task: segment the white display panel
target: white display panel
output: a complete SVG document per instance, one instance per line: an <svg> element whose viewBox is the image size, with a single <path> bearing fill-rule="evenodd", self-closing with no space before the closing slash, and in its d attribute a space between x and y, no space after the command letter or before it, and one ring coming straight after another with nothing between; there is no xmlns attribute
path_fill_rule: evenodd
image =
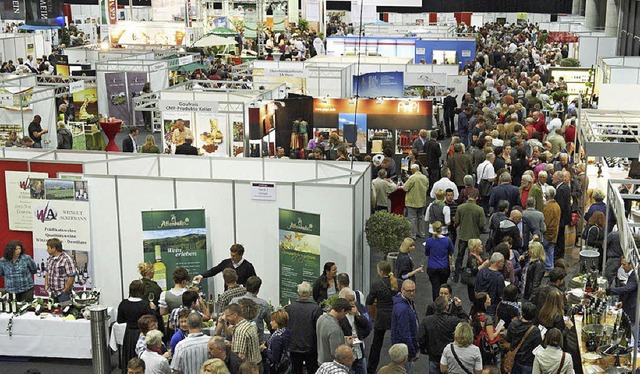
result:
<svg viewBox="0 0 640 374"><path fill-rule="evenodd" d="M245 180L261 180L262 176L262 164L249 159L221 159L215 159L212 163L212 174L214 179ZM246 162L240 165L239 162Z"/></svg>
<svg viewBox="0 0 640 374"><path fill-rule="evenodd" d="M264 180L277 182L282 181L304 181L314 179L316 178L316 171L315 164L311 162L301 162L298 160L288 160L266 159L264 161L265 176ZM286 164L286 168L282 166Z"/></svg>
<svg viewBox="0 0 640 374"><path fill-rule="evenodd" d="M122 286L124 297L128 297L128 287L130 282L135 279L139 279L140 275L137 270L137 265L144 260L143 251L142 223L141 212L144 211L158 209L174 209L174 197L173 180L165 180L138 178L119 177L117 182L121 253L123 267ZM102 256L107 255L103 251Z"/></svg>
<svg viewBox="0 0 640 374"><path fill-rule="evenodd" d="M118 175L143 176L158 176L158 166L157 157L152 155L147 157L135 157L133 156L114 153L108 153L108 157L111 161L109 163L109 174Z"/></svg>
<svg viewBox="0 0 640 374"><path fill-rule="evenodd" d="M254 265L256 272L263 281L263 285L269 285L261 288L259 296L272 301L273 305L279 305L279 268L278 264L279 232L279 208L292 209L292 186L288 184L277 184L276 201L262 201L250 199L251 189L249 182L236 182L235 186L236 220L236 240L245 247L245 257Z"/></svg>
<svg viewBox="0 0 640 374"><path fill-rule="evenodd" d="M364 207L363 200L365 184L362 179L355 185L354 192L355 201L353 201L354 217L353 229L354 235L354 272L350 277L354 279L352 287L361 291L365 294L368 294L370 282L370 255L369 251L360 251L359 248L363 248L364 234L364 225L362 212ZM370 182L365 186L371 186ZM372 201L370 199L365 201Z"/></svg>
<svg viewBox="0 0 640 374"><path fill-rule="evenodd" d="M160 164L160 175L165 177L184 178L199 178L207 179L211 177L211 169L210 160L207 158L190 158L188 163L178 157L166 156L162 156L159 158Z"/></svg>
<svg viewBox="0 0 640 374"><path fill-rule="evenodd" d="M229 248L235 241L234 237L233 206L233 182L205 181L179 181L175 182L177 207L188 209L196 207L204 207L207 221L207 231L209 235L208 246L208 267L216 266L221 260L229 257ZM208 279L210 292L216 295L224 290L224 284L221 275Z"/></svg>
<svg viewBox="0 0 640 374"><path fill-rule="evenodd" d="M351 206L344 204L351 204L353 190L349 187L343 186L332 187L303 184L296 184L295 193L295 210L320 214L321 254L320 263L321 269L325 262L331 261L336 263L339 272L346 272L353 278L354 271L353 256L353 227L351 223L353 219ZM318 204L318 196L322 196L323 204Z"/></svg>
<svg viewBox="0 0 640 374"><path fill-rule="evenodd" d="M325 178L349 175L348 171L341 168L349 168L350 162L326 161L323 162L318 162L317 169L318 178L321 179ZM342 184L348 183L348 181L341 180L339 183Z"/></svg>
<svg viewBox="0 0 640 374"><path fill-rule="evenodd" d="M638 77L639 69L634 67L617 67L613 66L610 70L609 82L607 83L614 84L638 84Z"/></svg>
<svg viewBox="0 0 640 374"><path fill-rule="evenodd" d="M106 160L107 158L105 153L97 152L92 152L74 151L76 150L71 151L67 151L59 150L57 153L57 161L80 161L84 162L98 160Z"/></svg>
<svg viewBox="0 0 640 374"><path fill-rule="evenodd" d="M598 109L607 110L629 110L629 108L636 108L640 107L640 95L638 94L640 90L638 85L632 84L602 84L599 91L600 95Z"/></svg>
<svg viewBox="0 0 640 374"><path fill-rule="evenodd" d="M88 181L88 189L92 197L89 201L90 207L92 248L90 260L93 264L95 286L101 289L101 305L117 306L123 297L127 297L128 292L122 293L123 290L128 291L128 287L123 287L123 282L120 276L120 257L118 253L119 241L118 215L116 201L116 187L115 178L109 177L89 176L85 175L84 179ZM124 242L126 248L131 248ZM142 257L142 249L139 253Z"/></svg>
<svg viewBox="0 0 640 374"><path fill-rule="evenodd" d="M108 174L108 169L107 165L108 165L106 161L102 162L97 162L85 163L83 166L84 172L87 174L104 175Z"/></svg>

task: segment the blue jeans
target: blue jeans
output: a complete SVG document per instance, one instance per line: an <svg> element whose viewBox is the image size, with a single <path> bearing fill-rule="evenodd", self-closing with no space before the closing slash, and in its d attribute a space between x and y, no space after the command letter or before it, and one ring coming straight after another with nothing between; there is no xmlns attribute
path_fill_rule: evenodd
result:
<svg viewBox="0 0 640 374"><path fill-rule="evenodd" d="M555 243L552 243L545 240L543 243L544 248L546 257L545 262L545 271L549 271L554 268L554 261Z"/></svg>
<svg viewBox="0 0 640 374"><path fill-rule="evenodd" d="M516 362L515 361L513 368L511 372L511 374L532 374L532 366L527 366L521 365Z"/></svg>
<svg viewBox="0 0 640 374"><path fill-rule="evenodd" d="M435 361L431 361L430 359L429 364L429 374L441 374L440 367L440 363Z"/></svg>

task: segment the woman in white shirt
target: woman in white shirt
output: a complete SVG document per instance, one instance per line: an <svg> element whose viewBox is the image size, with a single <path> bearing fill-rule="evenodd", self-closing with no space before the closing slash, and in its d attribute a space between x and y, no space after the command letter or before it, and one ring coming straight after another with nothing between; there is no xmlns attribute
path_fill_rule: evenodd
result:
<svg viewBox="0 0 640 374"><path fill-rule="evenodd" d="M551 373L556 374L573 374L574 372L572 358L570 354L563 351L563 336L561 331L556 328L548 330L545 336L544 343L546 347L533 355L535 355L532 374L547 374Z"/></svg>
<svg viewBox="0 0 640 374"><path fill-rule="evenodd" d="M449 344L444 348L440 363L440 370L442 373L459 374L469 374L467 373L481 374L483 365L479 348L473 344L474 337L472 328L469 323L461 322L456 327L454 334L454 342Z"/></svg>

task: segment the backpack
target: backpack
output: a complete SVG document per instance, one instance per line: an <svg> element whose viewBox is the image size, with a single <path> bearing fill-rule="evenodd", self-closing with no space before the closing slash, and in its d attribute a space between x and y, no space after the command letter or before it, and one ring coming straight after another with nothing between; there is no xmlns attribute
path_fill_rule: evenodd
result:
<svg viewBox="0 0 640 374"><path fill-rule="evenodd" d="M480 328L481 327L478 331L477 337L474 344L479 347L483 363L492 364L490 363L495 363L496 357L500 350L499 341L499 337L492 341L490 340L487 332L486 327L482 327L482 323L483 323L485 319L485 315L483 314L478 317L478 324Z"/></svg>

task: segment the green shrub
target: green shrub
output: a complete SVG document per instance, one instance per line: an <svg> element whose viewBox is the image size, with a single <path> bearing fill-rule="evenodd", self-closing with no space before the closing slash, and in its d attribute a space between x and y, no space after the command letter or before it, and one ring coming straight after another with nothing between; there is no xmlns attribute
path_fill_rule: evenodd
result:
<svg viewBox="0 0 640 374"><path fill-rule="evenodd" d="M572 58L566 58L561 60L560 65L562 67L579 67L580 65L580 63L578 59Z"/></svg>
<svg viewBox="0 0 640 374"><path fill-rule="evenodd" d="M386 211L378 211L370 216L365 225L365 231L367 242L371 248L385 254L398 251L403 240L407 237L411 236L412 232L411 223L403 216L392 214Z"/></svg>

